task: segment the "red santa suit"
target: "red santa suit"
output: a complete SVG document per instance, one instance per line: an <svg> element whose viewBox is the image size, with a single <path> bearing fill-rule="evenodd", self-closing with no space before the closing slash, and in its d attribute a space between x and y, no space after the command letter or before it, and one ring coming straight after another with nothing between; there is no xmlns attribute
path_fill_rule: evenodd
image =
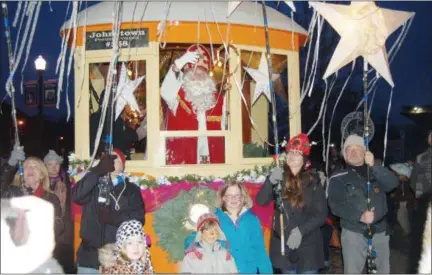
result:
<svg viewBox="0 0 432 275"><path fill-rule="evenodd" d="M214 103L213 107L206 110L197 111L193 109L193 104L187 100L187 94L183 86L183 72L175 73L172 68L168 71L161 88L161 95L168 107L167 115L167 130L170 131L182 130L186 131L207 130L220 130L224 129L225 121L224 111L225 105L225 99L224 95L217 93L215 88L208 96L214 96ZM224 148L224 137L175 137L173 138L167 138L166 147L166 163L171 165L176 164L196 164L208 161L211 163L225 163ZM198 63L198 67L208 72L210 68L210 55L207 49L202 46L193 45L187 51L199 51L201 57ZM188 63L185 70L193 70L194 65Z"/></svg>

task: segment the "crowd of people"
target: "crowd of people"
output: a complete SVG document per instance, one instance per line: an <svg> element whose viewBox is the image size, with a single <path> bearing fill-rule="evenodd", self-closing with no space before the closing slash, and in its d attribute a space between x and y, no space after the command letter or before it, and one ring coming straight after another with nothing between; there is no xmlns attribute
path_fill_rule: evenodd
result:
<svg viewBox="0 0 432 275"><path fill-rule="evenodd" d="M378 273L390 273L390 241L389 218L391 230L398 226L404 233L424 236L422 231L411 232L413 228L423 231L424 226L410 226L416 219L426 221L426 211L420 211L422 200L429 208L432 189L431 177L432 131L428 135L429 148L416 158L413 169L408 166L403 169L399 166L384 167L365 146L363 138L353 134L344 141L341 155L335 149L328 163L329 173L323 176L309 164L311 144L307 135L301 134L291 139L286 146L287 158L283 166L275 168L269 175L256 196L256 203L263 206L274 203L275 207L270 242L270 250L267 254L262 228L259 219L251 210L253 202L243 182L227 181L217 192L216 213L205 213L198 219L195 232L185 240L185 255L180 267L180 273L255 273L316 274L329 266L329 244L336 229L341 244L344 273L363 273L367 259L368 238L371 238L376 256L376 268ZM143 229L145 213L145 205L139 187L129 181L124 173L126 157L120 150L114 149L112 155L103 155L98 163L72 187L66 172L62 168L63 159L51 149L43 160L33 157L26 157L22 147L14 147L9 159L1 168L2 228L2 272L55 272L94 274L151 274L155 272L152 262L159 260L150 256L149 241ZM76 265L73 260L73 230L71 212L71 201L83 207L80 234L81 242L78 249ZM11 266L18 261L11 258L21 257L27 253L19 254L24 248L35 250L42 262ZM413 242L417 247L419 260L422 243ZM8 253L3 253L4 246L8 246ZM9 265L3 265L7 256Z"/></svg>

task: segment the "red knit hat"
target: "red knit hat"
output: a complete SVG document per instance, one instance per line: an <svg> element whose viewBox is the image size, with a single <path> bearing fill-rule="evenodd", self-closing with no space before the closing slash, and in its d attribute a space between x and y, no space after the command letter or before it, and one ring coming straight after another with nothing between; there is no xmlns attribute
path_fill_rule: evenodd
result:
<svg viewBox="0 0 432 275"><path fill-rule="evenodd" d="M120 159L122 163L123 167L123 171L125 169L126 165L126 157L121 150L120 150L116 148L115 147L112 151L112 153L117 155Z"/></svg>
<svg viewBox="0 0 432 275"><path fill-rule="evenodd" d="M220 227L220 223L216 215L211 213L205 213L200 216L200 217L197 222L197 233L195 239L195 240L190 246L186 252L186 254L190 253L194 253L197 258L201 260L203 256L201 252L198 251L195 245L196 242L200 242L202 237L202 234L200 230L201 228L206 222L213 221L217 223L217 225L219 233L219 240L224 241L225 241L227 253L226 258L227 261L231 259L231 255L229 251L229 243Z"/></svg>
<svg viewBox="0 0 432 275"><path fill-rule="evenodd" d="M303 133L302 133L290 139L286 147L287 152L288 151L301 151L304 156L308 156L310 155L311 145L309 139L307 135Z"/></svg>
<svg viewBox="0 0 432 275"><path fill-rule="evenodd" d="M199 55L199 59L197 63L197 67L208 72L211 70L212 66L211 61L211 57L210 53L207 48L202 45L194 44L187 49L187 52L193 52L197 51ZM195 65L191 63L187 63L185 66L185 69L192 69L196 66Z"/></svg>

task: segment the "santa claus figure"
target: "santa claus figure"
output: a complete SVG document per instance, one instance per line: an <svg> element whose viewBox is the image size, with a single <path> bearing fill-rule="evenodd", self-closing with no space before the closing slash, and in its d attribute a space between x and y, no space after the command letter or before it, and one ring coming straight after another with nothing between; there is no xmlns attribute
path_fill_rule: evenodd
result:
<svg viewBox="0 0 432 275"><path fill-rule="evenodd" d="M211 58L208 50L203 45L193 45L189 47L184 55L176 60L169 70L162 84L161 91L161 95L167 106L167 131L184 130L220 130L224 129L225 121L225 96L216 92L216 83L209 73L212 68ZM177 137L167 139L166 164L172 164L224 163L224 137Z"/></svg>

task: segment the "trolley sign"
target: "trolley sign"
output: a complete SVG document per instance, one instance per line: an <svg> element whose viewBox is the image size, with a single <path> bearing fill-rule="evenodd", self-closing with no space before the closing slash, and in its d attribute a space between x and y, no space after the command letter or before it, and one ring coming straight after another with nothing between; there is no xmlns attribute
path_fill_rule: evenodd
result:
<svg viewBox="0 0 432 275"><path fill-rule="evenodd" d="M147 47L149 43L148 28L143 28L139 29L120 30L119 41L119 48L126 48ZM96 31L92 32L86 32L86 50L103 50L112 49L113 43L112 31Z"/></svg>

